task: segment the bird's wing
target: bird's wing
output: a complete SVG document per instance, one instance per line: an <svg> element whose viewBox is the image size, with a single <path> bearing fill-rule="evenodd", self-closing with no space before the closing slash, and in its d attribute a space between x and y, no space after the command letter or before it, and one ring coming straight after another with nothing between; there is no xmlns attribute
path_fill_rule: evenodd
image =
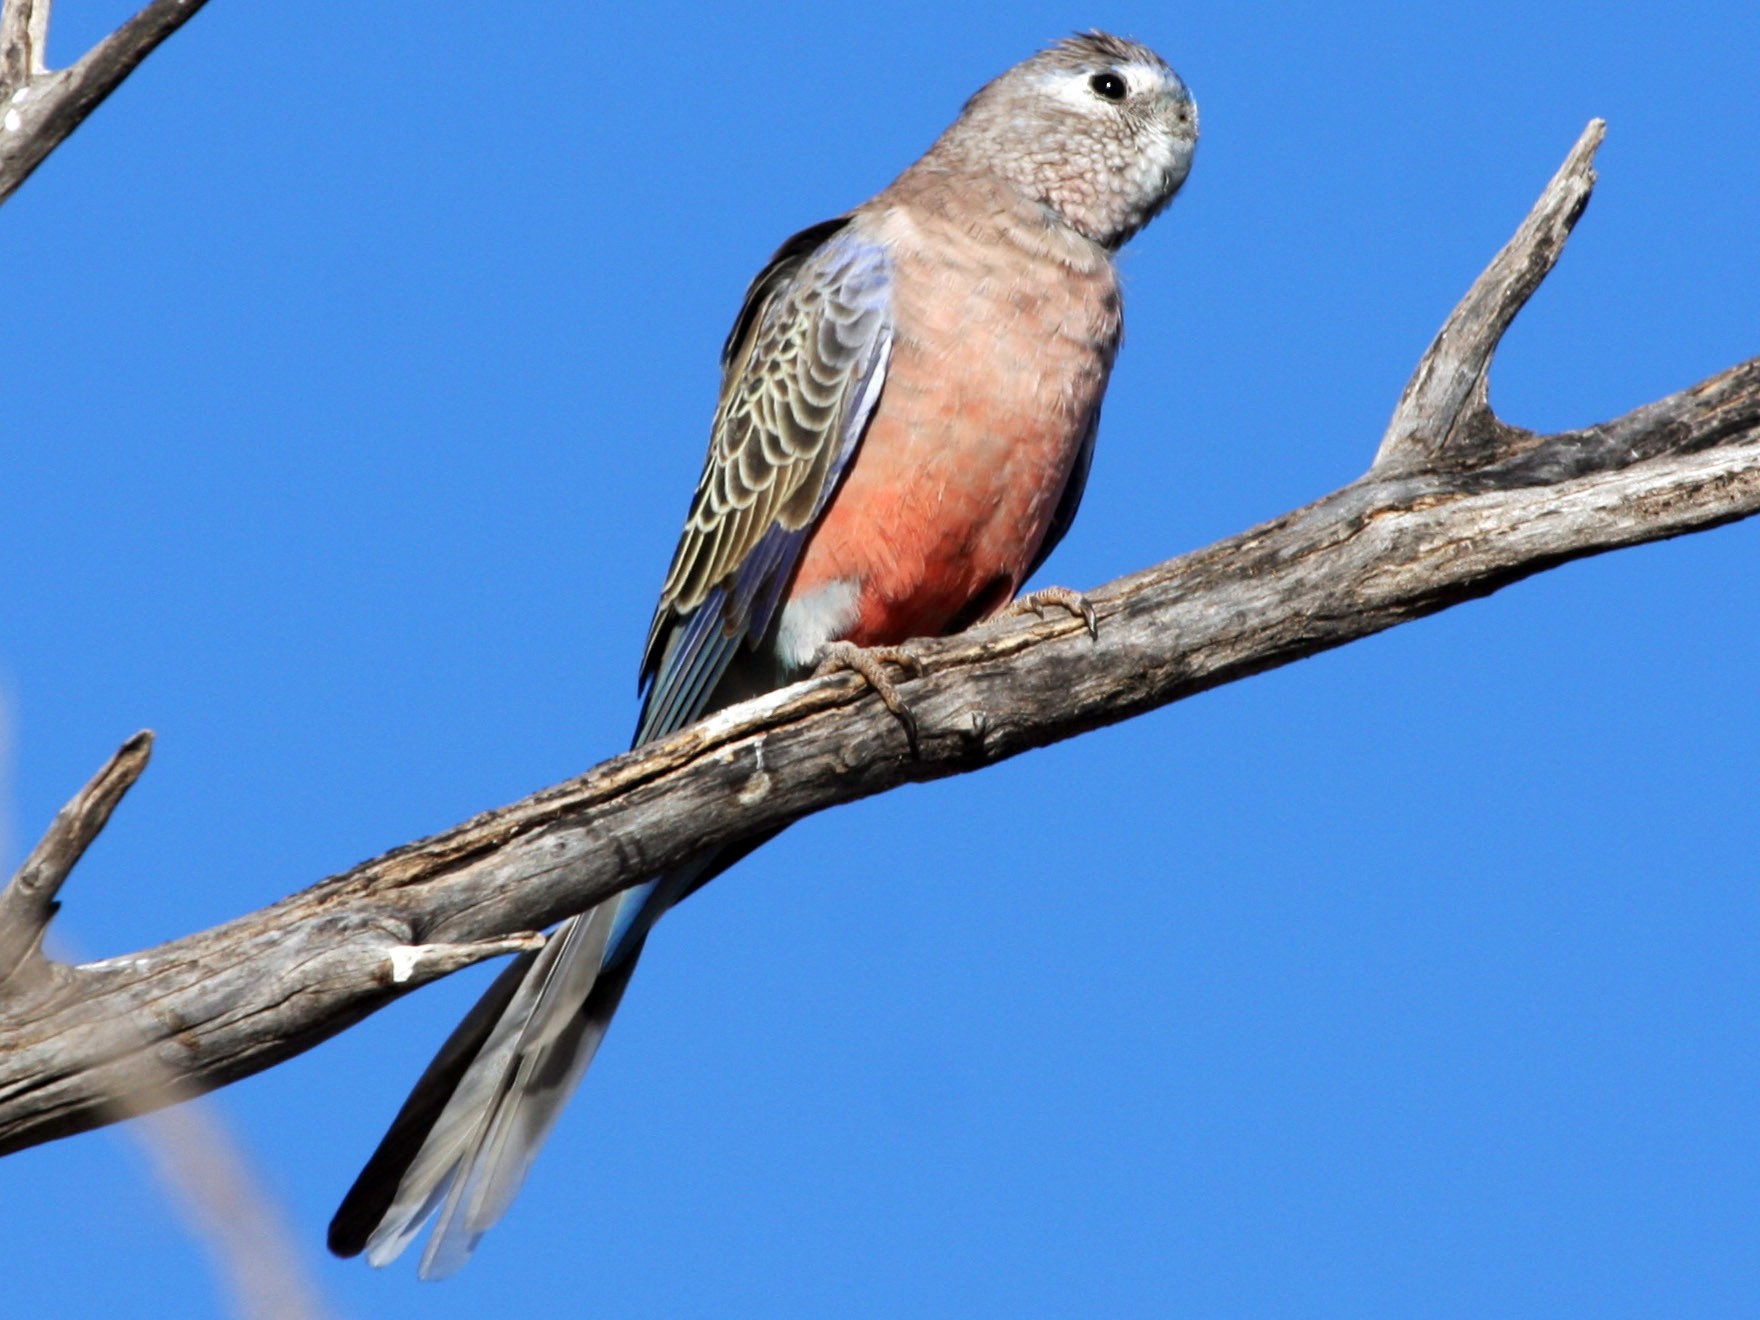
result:
<svg viewBox="0 0 1760 1320"><path fill-rule="evenodd" d="M846 469L879 399L892 342L891 273L887 252L856 219L845 218L809 228L784 244L752 284L723 351L723 388L704 468L650 628L640 672L647 695L635 739L639 745L698 718L741 644L757 645L769 627L804 544Z"/></svg>
<svg viewBox="0 0 1760 1320"><path fill-rule="evenodd" d="M724 349L722 394L705 469L651 629L642 673L650 685L637 742L671 731L698 717L742 642L763 637L808 535L858 444L880 392L892 338L889 264L884 250L847 217L806 230L785 244L753 283ZM399 1254L436 1210L440 1216L421 1263L424 1277L444 1276L461 1266L482 1234L507 1208L561 1109L580 1081L619 1002L648 929L661 909L727 862L705 858L675 873L637 886L564 923L538 955L528 955L503 974L423 1077L331 1224L332 1249L383 1264Z"/></svg>

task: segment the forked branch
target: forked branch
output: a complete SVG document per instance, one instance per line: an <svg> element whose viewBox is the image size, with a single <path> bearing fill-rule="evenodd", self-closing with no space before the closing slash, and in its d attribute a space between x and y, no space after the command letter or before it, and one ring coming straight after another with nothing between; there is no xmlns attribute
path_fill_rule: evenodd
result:
<svg viewBox="0 0 1760 1320"><path fill-rule="evenodd" d="M113 810L143 772L150 756L153 739L151 731L141 731L128 740L88 784L58 814L44 838L33 849L0 896L0 996L17 991L21 984L34 984L50 967L40 948L45 929L57 909L56 896L74 866L107 823Z"/></svg>
<svg viewBox="0 0 1760 1320"><path fill-rule="evenodd" d="M108 1100L142 1075L129 1061L141 1052L193 1090L217 1086L304 1051L417 985L478 958L532 942L529 933L692 856L899 784L958 774L1444 609L1574 558L1715 526L1760 511L1760 358L1603 425L1542 437L1505 425L1490 412L1485 384L1493 353L1512 318L1552 267L1589 196L1601 124L1592 123L1516 235L1450 318L1406 388L1373 467L1361 480L1271 522L1089 593L1099 621L1095 639L1079 619L1003 620L948 639L914 644L925 673L903 685L921 733L917 755L882 704L848 675L817 679L741 705L543 792L366 863L257 913L126 958L61 969L33 992L0 1005L0 1153L99 1125L115 1113Z"/></svg>
<svg viewBox="0 0 1760 1320"><path fill-rule="evenodd" d="M4 202L47 157L155 48L206 4L206 0L154 0L70 67L52 71L46 68L47 35L52 0L5 0L0 10L0 203Z"/></svg>
<svg viewBox="0 0 1760 1320"><path fill-rule="evenodd" d="M1590 123L1520 228L1469 290L1429 347L1403 392L1375 458L1372 473L1385 476L1400 471L1458 469L1515 444L1523 434L1498 422L1489 407L1488 378L1493 355L1512 321L1560 259L1572 229L1587 207L1596 179L1592 161L1605 133L1605 122L1598 119Z"/></svg>

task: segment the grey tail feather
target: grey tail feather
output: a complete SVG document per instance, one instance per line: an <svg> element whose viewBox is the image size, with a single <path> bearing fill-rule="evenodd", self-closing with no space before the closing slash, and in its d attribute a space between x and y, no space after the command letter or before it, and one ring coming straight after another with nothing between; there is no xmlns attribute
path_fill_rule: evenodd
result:
<svg viewBox="0 0 1760 1320"><path fill-rule="evenodd" d="M535 952L519 955L501 973L447 1039L411 1091L382 1140L344 1198L330 1223L327 1241L331 1252L344 1258L358 1255L391 1205L405 1171L413 1163L429 1133L539 954Z"/></svg>
<svg viewBox="0 0 1760 1320"><path fill-rule="evenodd" d="M510 1207L563 1108L582 1080L619 1005L646 939L639 936L630 950L598 978L586 1000L553 1038L521 1058L511 1077L506 1079L492 1113L481 1125L476 1143L453 1178L419 1267L423 1279L445 1278L464 1266L483 1235Z"/></svg>
<svg viewBox="0 0 1760 1320"><path fill-rule="evenodd" d="M366 1254L371 1264L385 1265L405 1249L436 1210L441 1217L420 1265L423 1278L441 1277L462 1267L485 1231L507 1210L560 1112L584 1076L623 997L653 919L780 831L771 831L711 855L660 879L626 949L609 968L601 966L618 905L615 897L562 924L538 952L519 955L496 979L431 1061L332 1219L327 1244L339 1257Z"/></svg>
<svg viewBox="0 0 1760 1320"><path fill-rule="evenodd" d="M582 1076L620 1000L639 951L639 942L603 976L598 975L616 906L615 898L560 926L540 952L520 956L498 978L447 1041L417 1085L334 1217L329 1236L330 1249L344 1256L366 1251L370 1262L383 1265L400 1253L444 1200L447 1206L442 1228L424 1261L424 1275L437 1274L439 1237L446 1236L453 1269L462 1264L479 1235L508 1204L560 1109Z"/></svg>

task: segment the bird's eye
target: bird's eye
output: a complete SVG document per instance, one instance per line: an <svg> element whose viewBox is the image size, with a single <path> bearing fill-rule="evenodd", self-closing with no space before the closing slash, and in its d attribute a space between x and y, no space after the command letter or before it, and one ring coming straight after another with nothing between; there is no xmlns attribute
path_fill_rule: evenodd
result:
<svg viewBox="0 0 1760 1320"><path fill-rule="evenodd" d="M1125 98L1127 86L1123 78L1113 72L1102 72L1092 76L1089 81L1089 86L1098 95L1109 102L1120 102Z"/></svg>

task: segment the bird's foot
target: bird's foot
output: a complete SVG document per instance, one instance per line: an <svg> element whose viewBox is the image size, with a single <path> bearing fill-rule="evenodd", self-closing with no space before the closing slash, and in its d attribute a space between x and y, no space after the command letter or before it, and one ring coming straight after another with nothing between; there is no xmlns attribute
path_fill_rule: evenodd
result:
<svg viewBox="0 0 1760 1320"><path fill-rule="evenodd" d="M1092 605L1083 594L1066 587L1052 586L1031 593L1017 599L1000 613L999 618L1012 617L1030 612L1042 619L1046 617L1047 609L1054 607L1060 608L1081 619L1092 638L1098 639L1097 617Z"/></svg>
<svg viewBox="0 0 1760 1320"><path fill-rule="evenodd" d="M916 677L924 667L917 657L902 648L881 646L863 648L847 641L832 641L819 650L813 678L844 671L856 673L866 681L904 728L913 756L920 753L917 720L882 667L892 663Z"/></svg>

